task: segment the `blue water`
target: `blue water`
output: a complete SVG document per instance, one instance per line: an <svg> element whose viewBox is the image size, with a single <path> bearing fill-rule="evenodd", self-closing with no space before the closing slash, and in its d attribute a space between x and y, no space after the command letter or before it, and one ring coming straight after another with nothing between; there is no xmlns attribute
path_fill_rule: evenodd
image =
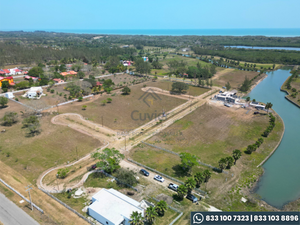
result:
<svg viewBox="0 0 300 225"><path fill-rule="evenodd" d="M255 36L259 35L264 36L292 37L296 36L300 36L300 28L288 29L46 29L40 28L42 29L29 30L24 29L23 31L30 31L41 30L50 32L55 31L53 32L75 33L98 34L110 34L133 35L169 35L173 36L190 35L220 35L225 36L223 35L234 36L242 36L251 35ZM2 31L8 31L7 29Z"/></svg>
<svg viewBox="0 0 300 225"><path fill-rule="evenodd" d="M280 91L281 86L290 75L290 70L281 69L273 72L268 72L268 77L265 79L254 88L249 95L251 99L255 99L262 102L269 102L273 103L273 109L280 115L284 122L285 126L285 132L281 143L275 152L263 166L265 172L259 182L257 192L266 202L275 207L280 208L285 204L291 201L297 200L300 196L300 181L299 177L300 165L300 109L285 99L285 93Z"/></svg>
<svg viewBox="0 0 300 225"><path fill-rule="evenodd" d="M280 50L291 50L300 51L300 48L294 47L265 47L249 46L223 46L225 47L238 48L253 49L265 49Z"/></svg>

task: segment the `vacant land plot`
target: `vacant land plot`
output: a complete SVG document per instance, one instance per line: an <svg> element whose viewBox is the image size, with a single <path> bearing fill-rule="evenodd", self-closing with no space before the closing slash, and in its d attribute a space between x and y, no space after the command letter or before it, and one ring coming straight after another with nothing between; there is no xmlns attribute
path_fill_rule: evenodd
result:
<svg viewBox="0 0 300 225"><path fill-rule="evenodd" d="M231 154L234 149L242 149L254 141L254 143L267 126L269 119L266 115L258 115L254 116L252 112L246 114L247 111L243 109L229 109L223 106L216 106L206 104L201 107L182 119L176 122L171 126L149 140L150 143L178 152L188 152L198 156L201 161L211 164L217 167L217 163L220 158Z"/></svg>
<svg viewBox="0 0 300 225"><path fill-rule="evenodd" d="M260 73L256 72L250 71L243 71L235 69L236 70L228 70L225 72L221 74L214 81L214 85L221 86L219 87L225 86L226 83L229 82L231 86L231 87L236 89L240 87L245 79L246 76L249 80L250 80ZM263 77L265 75L262 75L258 77L252 82L254 83Z"/></svg>
<svg viewBox="0 0 300 225"><path fill-rule="evenodd" d="M157 117L158 114L168 111L179 105L187 101L184 100L163 95L155 95L152 93L146 93L141 90L144 84L138 84L130 87L131 91L130 95L123 95L120 93L109 95L104 94L104 95L89 103L81 102L83 103L75 103L60 107L60 113L66 113L71 112L80 114L92 121L103 125L116 130L132 130L148 122ZM108 98L111 98L113 102L103 105L102 101ZM82 104L87 106L86 110L82 110ZM144 83L149 86L152 82Z"/></svg>
<svg viewBox="0 0 300 225"><path fill-rule="evenodd" d="M172 87L172 84L175 82L167 81L168 80L165 81L161 80L163 81L148 83L149 88L150 87L156 87L160 88L164 90L171 91ZM193 86L189 86L189 88L186 92L186 94L194 96L198 96L204 93L209 91L211 89L198 87Z"/></svg>
<svg viewBox="0 0 300 225"><path fill-rule="evenodd" d="M70 162L91 152L96 148L101 146L99 140L93 138L82 134L67 127L56 125L54 125L50 122L51 116L40 119L42 133L34 137L26 137L26 130L22 129L22 117L19 122L10 127L6 127L0 126L1 129L6 129L6 132L1 134L0 152L0 159L2 161L18 171L33 183L34 183L39 175L45 170L54 166Z"/></svg>

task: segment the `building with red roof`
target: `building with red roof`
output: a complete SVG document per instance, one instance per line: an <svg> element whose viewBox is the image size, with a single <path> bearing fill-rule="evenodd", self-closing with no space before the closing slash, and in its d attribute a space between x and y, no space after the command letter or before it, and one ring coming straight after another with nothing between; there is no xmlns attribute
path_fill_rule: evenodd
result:
<svg viewBox="0 0 300 225"><path fill-rule="evenodd" d="M13 86L14 85L15 85L14 81L12 76L8 77L0 77L0 87L2 87L2 82L4 81L8 81L9 85Z"/></svg>
<svg viewBox="0 0 300 225"><path fill-rule="evenodd" d="M65 81L59 78L55 78L55 79L52 80L56 82L54 83L63 83Z"/></svg>

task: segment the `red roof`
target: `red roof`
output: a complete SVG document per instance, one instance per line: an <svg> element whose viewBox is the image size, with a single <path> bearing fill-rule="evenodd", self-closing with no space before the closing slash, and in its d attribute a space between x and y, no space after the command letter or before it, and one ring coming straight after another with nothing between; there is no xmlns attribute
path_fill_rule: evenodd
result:
<svg viewBox="0 0 300 225"><path fill-rule="evenodd" d="M9 74L11 72L7 69L3 69L4 72Z"/></svg>
<svg viewBox="0 0 300 225"><path fill-rule="evenodd" d="M13 79L13 77L11 75L10 77L6 77L6 79Z"/></svg>
<svg viewBox="0 0 300 225"><path fill-rule="evenodd" d="M96 86L102 86L102 85L98 80L96 83Z"/></svg>
<svg viewBox="0 0 300 225"><path fill-rule="evenodd" d="M13 82L11 82L10 85L13 86L16 84Z"/></svg>
<svg viewBox="0 0 300 225"><path fill-rule="evenodd" d="M15 69L15 72L21 72L21 70L19 69Z"/></svg>
<svg viewBox="0 0 300 225"><path fill-rule="evenodd" d="M29 71L25 71L24 74L27 74L28 72Z"/></svg>
<svg viewBox="0 0 300 225"><path fill-rule="evenodd" d="M183 74L184 76L188 76L188 74L184 73Z"/></svg>
<svg viewBox="0 0 300 225"><path fill-rule="evenodd" d="M5 72L4 71L0 71L0 74L5 74Z"/></svg>
<svg viewBox="0 0 300 225"><path fill-rule="evenodd" d="M5 78L0 76L0 81L3 79Z"/></svg>
<svg viewBox="0 0 300 225"><path fill-rule="evenodd" d="M64 81L62 79L56 78L52 80L59 82L60 81Z"/></svg>

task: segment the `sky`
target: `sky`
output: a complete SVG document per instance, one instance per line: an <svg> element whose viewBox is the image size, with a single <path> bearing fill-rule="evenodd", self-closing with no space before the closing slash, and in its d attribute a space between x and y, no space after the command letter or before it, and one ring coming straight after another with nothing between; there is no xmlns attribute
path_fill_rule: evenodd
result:
<svg viewBox="0 0 300 225"><path fill-rule="evenodd" d="M117 0L58 0L46 1L36 0L0 0L1 13L0 22L0 30L24 30L47 29L217 29L277 28L300 28L299 0L153 0L149 1L137 0L129 0L125 1Z"/></svg>

